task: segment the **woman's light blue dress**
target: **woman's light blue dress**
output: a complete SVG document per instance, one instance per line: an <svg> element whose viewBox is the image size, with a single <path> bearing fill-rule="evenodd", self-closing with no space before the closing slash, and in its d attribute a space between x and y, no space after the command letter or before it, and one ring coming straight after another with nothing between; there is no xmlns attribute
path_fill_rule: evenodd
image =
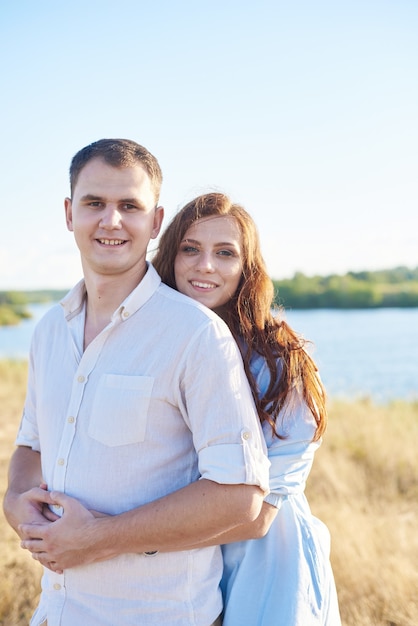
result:
<svg viewBox="0 0 418 626"><path fill-rule="evenodd" d="M270 474L270 493L265 500L278 508L278 512L266 536L261 539L233 543L222 546L224 561L224 572L221 584L224 598L224 609L223 626L340 626L341 622L334 580L329 558L330 550L330 536L327 527L318 519L313 516L304 493L306 481L312 466L314 455L321 442L312 442L316 426L312 415L302 399L295 390L292 404L284 416L278 415L277 430L288 437L283 440L273 436L270 425L264 421L263 428L271 463ZM257 355L252 361L251 368L262 394L267 390L270 375L263 358Z"/></svg>

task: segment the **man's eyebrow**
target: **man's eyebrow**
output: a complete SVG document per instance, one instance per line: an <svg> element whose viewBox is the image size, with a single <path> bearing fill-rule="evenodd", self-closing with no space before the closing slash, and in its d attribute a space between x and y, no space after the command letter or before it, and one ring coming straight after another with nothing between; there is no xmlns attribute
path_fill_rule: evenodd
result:
<svg viewBox="0 0 418 626"><path fill-rule="evenodd" d="M91 194L86 194L79 199L84 202L89 201L99 201L104 199L100 196L95 195Z"/></svg>
<svg viewBox="0 0 418 626"><path fill-rule="evenodd" d="M130 198L123 198L118 202L128 204L133 204L143 208L145 208L144 204L137 198L134 197Z"/></svg>
<svg viewBox="0 0 418 626"><path fill-rule="evenodd" d="M131 198L122 198L116 201L119 204L133 204L141 208L145 208L144 204L137 198L133 197ZM83 202L101 201L104 202L107 200L102 196L91 194L86 194L79 199Z"/></svg>

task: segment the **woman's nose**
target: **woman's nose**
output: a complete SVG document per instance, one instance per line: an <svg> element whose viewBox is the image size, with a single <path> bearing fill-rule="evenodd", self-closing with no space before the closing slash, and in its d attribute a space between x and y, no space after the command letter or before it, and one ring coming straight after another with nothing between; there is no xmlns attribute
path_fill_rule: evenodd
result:
<svg viewBox="0 0 418 626"><path fill-rule="evenodd" d="M203 253L199 255L198 263L197 266L200 271L211 272L215 271L213 260L211 254L207 253Z"/></svg>

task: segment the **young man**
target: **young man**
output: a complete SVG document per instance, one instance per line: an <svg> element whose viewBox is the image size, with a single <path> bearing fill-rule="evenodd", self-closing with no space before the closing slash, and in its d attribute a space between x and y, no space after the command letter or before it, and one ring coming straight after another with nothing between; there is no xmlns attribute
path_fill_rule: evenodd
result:
<svg viewBox="0 0 418 626"><path fill-rule="evenodd" d="M32 343L27 399L9 474L9 486L4 503L5 514L27 549L45 566L40 602L31 624L101 626L149 625L210 626L222 610L218 586L223 564L218 546L187 551L189 545L200 545L221 533L257 517L268 482L268 464L259 423L236 345L223 322L208 310L162 284L153 267L145 262L149 240L157 237L164 216L158 198L162 177L157 160L144 148L129 140L105 140L92 143L74 156L70 169L71 197L65 200L66 222L80 250L84 279L37 324Z"/></svg>

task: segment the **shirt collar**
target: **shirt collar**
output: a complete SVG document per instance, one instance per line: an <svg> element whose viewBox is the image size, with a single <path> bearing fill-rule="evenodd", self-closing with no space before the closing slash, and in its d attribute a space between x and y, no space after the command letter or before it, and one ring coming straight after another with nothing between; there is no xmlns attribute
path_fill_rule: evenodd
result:
<svg viewBox="0 0 418 626"><path fill-rule="evenodd" d="M157 290L161 282L161 279L157 272L151 264L147 262L147 269L146 274L134 290L129 294L112 315L112 319L119 316L123 319L127 319L147 302ZM68 321L80 313L84 307L86 296L86 288L84 278L70 290L60 303L64 310L65 316Z"/></svg>

